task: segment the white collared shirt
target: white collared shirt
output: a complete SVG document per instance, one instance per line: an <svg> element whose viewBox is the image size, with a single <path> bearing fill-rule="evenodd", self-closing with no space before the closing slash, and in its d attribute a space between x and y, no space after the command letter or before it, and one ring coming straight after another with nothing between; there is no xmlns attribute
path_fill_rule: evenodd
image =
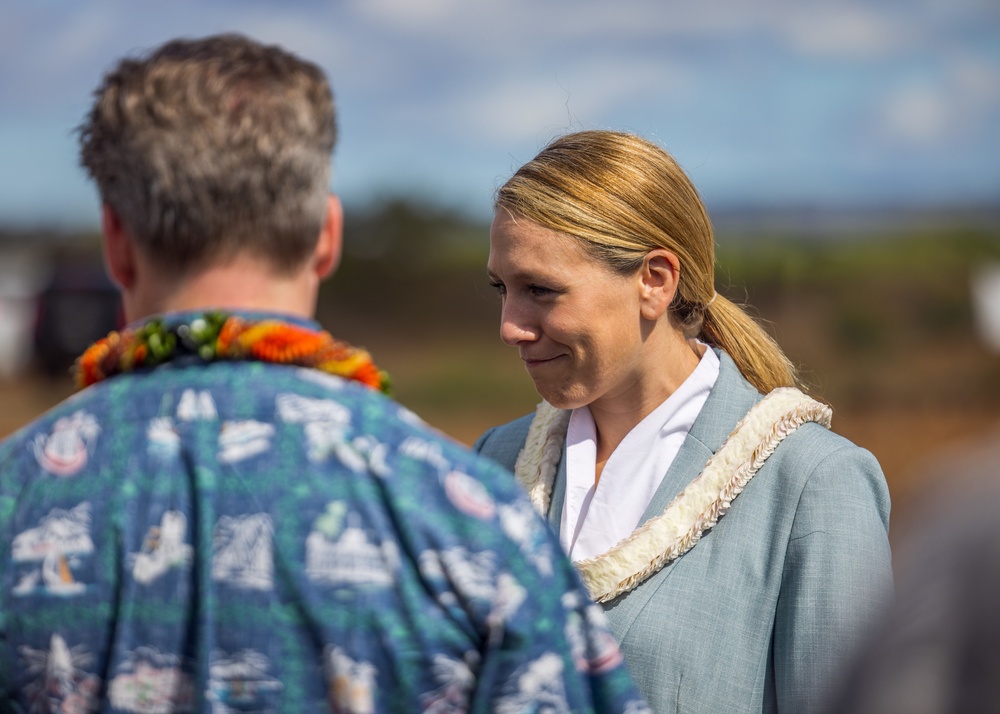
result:
<svg viewBox="0 0 1000 714"><path fill-rule="evenodd" d="M599 482L595 488L596 462L596 428L588 406L573 410L567 432L566 491L561 524L561 543L573 561L594 557L603 553L631 534L639 524L650 502L707 399L719 376L720 364L715 352L706 346L698 365L680 387L629 432L607 460Z"/></svg>

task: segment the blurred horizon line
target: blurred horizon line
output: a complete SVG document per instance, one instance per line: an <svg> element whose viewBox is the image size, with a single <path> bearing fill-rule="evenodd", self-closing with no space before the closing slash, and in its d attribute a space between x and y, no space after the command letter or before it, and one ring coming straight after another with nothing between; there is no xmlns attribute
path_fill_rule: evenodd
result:
<svg viewBox="0 0 1000 714"><path fill-rule="evenodd" d="M787 201L781 202L729 201L707 206L716 233L760 234L801 234L805 237L830 235L869 230L955 227L959 226L986 229L1000 229L1000 196L995 202L986 200L921 202L909 200L886 201ZM405 206L417 216L427 218L446 217L473 225L489 225L491 217L464 210L447 201L437 201L413 194L394 193L379 195L363 201L344 199L345 216L349 222L354 217L372 216L393 206ZM96 207L94 221L61 219L57 220L8 218L0 217L0 244L25 236L76 238L100 232Z"/></svg>

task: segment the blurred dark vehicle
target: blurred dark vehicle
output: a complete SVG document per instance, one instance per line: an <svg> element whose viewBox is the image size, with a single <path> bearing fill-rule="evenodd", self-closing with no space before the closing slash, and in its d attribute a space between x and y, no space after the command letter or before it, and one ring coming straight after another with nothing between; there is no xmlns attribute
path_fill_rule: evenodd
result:
<svg viewBox="0 0 1000 714"><path fill-rule="evenodd" d="M49 284L38 297L37 319L34 340L34 358L39 371L52 378L67 377L75 360L91 343L123 325L123 315L118 290L109 279L100 263L84 262L67 262L56 265Z"/></svg>

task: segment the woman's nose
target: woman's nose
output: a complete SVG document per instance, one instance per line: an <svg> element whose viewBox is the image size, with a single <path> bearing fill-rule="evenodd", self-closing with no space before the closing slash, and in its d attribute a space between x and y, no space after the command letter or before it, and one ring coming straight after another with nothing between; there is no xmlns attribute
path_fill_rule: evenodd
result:
<svg viewBox="0 0 1000 714"><path fill-rule="evenodd" d="M504 303L501 316L500 334L502 341L506 344L514 346L527 341L535 341L538 337L538 329L534 326L527 313L508 298Z"/></svg>

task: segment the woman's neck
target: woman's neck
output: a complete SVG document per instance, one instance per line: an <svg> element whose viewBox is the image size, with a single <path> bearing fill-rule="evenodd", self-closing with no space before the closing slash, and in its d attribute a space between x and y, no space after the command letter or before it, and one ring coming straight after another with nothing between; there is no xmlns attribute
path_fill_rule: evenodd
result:
<svg viewBox="0 0 1000 714"><path fill-rule="evenodd" d="M610 456L631 430L675 392L680 385L693 373L699 362L705 348L693 340L682 340L670 342L669 348L658 351L656 362L632 384L618 394L605 396L588 405L595 424L597 439L596 477L598 481L605 464Z"/></svg>

